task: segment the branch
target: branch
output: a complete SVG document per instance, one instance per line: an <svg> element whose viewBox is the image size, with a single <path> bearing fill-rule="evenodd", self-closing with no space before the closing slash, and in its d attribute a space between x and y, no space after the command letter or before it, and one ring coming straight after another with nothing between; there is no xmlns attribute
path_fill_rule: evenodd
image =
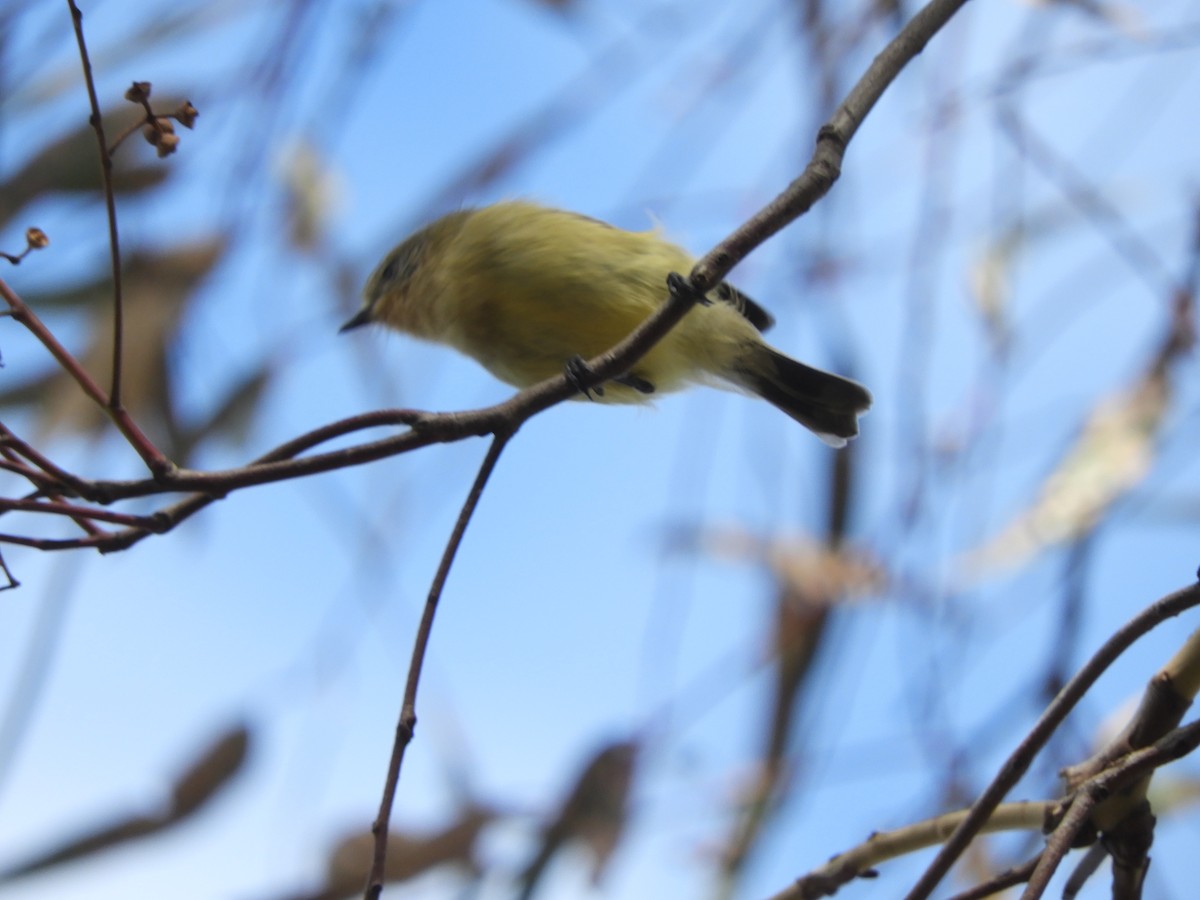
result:
<svg viewBox="0 0 1200 900"><path fill-rule="evenodd" d="M1169 733L1150 746L1130 753L1116 764L1085 782L1075 794L1060 822L1048 838L1047 845L1021 899L1034 900L1042 896L1055 870L1082 830L1090 822L1093 811L1109 797L1147 777L1156 769L1189 754L1200 745L1200 722L1194 722Z"/></svg>
<svg viewBox="0 0 1200 900"><path fill-rule="evenodd" d="M923 900L929 896L986 822L1003 798L1024 774L1038 753L1068 714L1106 669L1139 638L1163 622L1200 603L1200 583L1196 583L1161 599L1136 616L1114 634L1064 687L1049 705L1026 737L1011 755L959 825L907 896L907 900Z"/></svg>
<svg viewBox="0 0 1200 900"><path fill-rule="evenodd" d="M812 207L832 186L838 177L846 147L887 86L967 0L932 0L881 52L819 133L813 157L799 177L779 196L697 262L687 279L674 272L668 276L668 300L616 347L587 362L586 370L569 378L564 374L525 391L510 400L512 418L498 431L448 546L433 584L417 636L403 706L380 810L374 825L375 853L365 893L366 900L379 897L382 887L388 820L406 745L411 741L416 721L415 704L416 689L436 605L466 524L492 467L508 439L528 417L571 396L626 372L677 324L695 303L702 300L746 254Z"/></svg>
<svg viewBox="0 0 1200 900"><path fill-rule="evenodd" d="M889 831L876 833L859 846L833 857L829 862L798 880L788 888L774 896L769 900L811 900L832 895L844 885L857 878L876 877L873 868L880 863L941 843L968 815L968 810L959 810ZM1057 801L1027 801L1001 805L993 811L981 830L987 832L1018 830L1042 830L1049 815L1058 805Z"/></svg>
<svg viewBox="0 0 1200 900"><path fill-rule="evenodd" d="M333 424L287 443L245 467L217 472L179 470L154 446L119 405L106 395L13 291L0 281L0 296L7 300L15 317L31 330L92 399L103 407L151 469L154 478L129 482L88 482L70 475L64 482L70 492L96 503L169 492L190 491L198 494L162 511L165 532L215 499L235 489L309 475L392 456L432 443L486 434L514 433L526 419L574 395L580 387L591 387L627 371L643 356L738 262L763 241L810 208L836 181L847 145L888 84L967 0L932 0L878 56L820 132L811 162L783 193L697 263L688 280L670 279L668 300L620 344L588 363L590 372L572 381L561 375L521 392L500 405L472 412L436 415L411 411L384 411L370 424L362 417ZM315 444L375 424L386 422L412 425L410 432L382 440L301 459L292 458ZM128 548L151 532L136 529L73 540L40 540L0 534L0 541L54 549L94 547L103 551ZM81 36L80 14L73 1L68 0ZM95 96L84 50L84 60L90 95ZM101 148L106 170L112 164L106 148Z"/></svg>
<svg viewBox="0 0 1200 900"><path fill-rule="evenodd" d="M0 279L0 295L9 305L12 318L26 327L50 352L57 362L76 382L88 397L106 412L125 438L144 460L153 475L158 476L172 470L174 466L141 430L124 408L110 402L110 398L78 361L58 340L49 329L32 310L11 288L7 283Z"/></svg>
<svg viewBox="0 0 1200 900"><path fill-rule="evenodd" d="M1025 862L996 875L986 881L953 896L950 900L984 900L984 898L991 897L1010 887L1027 882L1035 868L1040 858L1040 853Z"/></svg>
<svg viewBox="0 0 1200 900"><path fill-rule="evenodd" d="M112 381L109 397L109 406L113 411L121 409L121 383L123 348L123 301L119 241L112 173L113 164L106 139L89 56L82 28L82 14L74 0L67 0L72 19L91 110L90 123L96 135L103 182L108 224L114 299Z"/></svg>
<svg viewBox="0 0 1200 900"><path fill-rule="evenodd" d="M378 814L372 826L374 840L372 862L364 895L367 900L377 900L382 891L385 869L389 823L405 751L413 737L417 720L415 706L420 677L437 608L445 583L466 529L497 461L513 432L504 432L495 435L453 529L431 586L414 642L403 701Z"/></svg>
<svg viewBox="0 0 1200 900"><path fill-rule="evenodd" d="M919 11L874 60L831 117L819 130L813 156L803 172L777 197L700 260L693 269L690 280L694 289L704 292L711 289L752 250L811 208L814 203L827 193L840 175L841 163L848 145L875 104L905 66L922 51L932 38L968 0L933 0Z"/></svg>

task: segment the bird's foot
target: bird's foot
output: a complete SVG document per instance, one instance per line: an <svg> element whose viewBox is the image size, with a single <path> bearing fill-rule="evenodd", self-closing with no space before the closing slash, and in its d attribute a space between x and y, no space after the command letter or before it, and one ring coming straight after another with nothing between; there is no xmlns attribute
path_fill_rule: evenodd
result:
<svg viewBox="0 0 1200 900"><path fill-rule="evenodd" d="M627 373L614 379L613 382L629 387L638 392L644 394L650 394L655 393L656 389L655 385L651 382L632 373Z"/></svg>
<svg viewBox="0 0 1200 900"><path fill-rule="evenodd" d="M605 389L600 385L588 386L593 374L584 357L576 355L567 360L565 367L565 374L568 381L589 400L594 400L593 393L598 397L602 397Z"/></svg>

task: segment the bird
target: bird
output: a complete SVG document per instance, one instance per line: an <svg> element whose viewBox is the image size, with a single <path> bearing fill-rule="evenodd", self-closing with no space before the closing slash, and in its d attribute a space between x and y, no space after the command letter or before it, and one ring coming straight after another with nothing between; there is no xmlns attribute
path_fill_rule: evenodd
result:
<svg viewBox="0 0 1200 900"><path fill-rule="evenodd" d="M551 377L611 349L665 302L667 276L692 269L693 257L655 231L631 232L578 213L518 200L450 212L411 234L384 257L365 284L361 309L340 328L344 332L374 323L429 341L445 344L471 357L499 379L521 389ZM699 383L731 388L763 398L835 448L858 434L858 417L872 405L869 390L852 380L806 365L771 347L761 336L775 321L763 307L729 284L721 282L627 372L583 395L604 403L637 403Z"/></svg>

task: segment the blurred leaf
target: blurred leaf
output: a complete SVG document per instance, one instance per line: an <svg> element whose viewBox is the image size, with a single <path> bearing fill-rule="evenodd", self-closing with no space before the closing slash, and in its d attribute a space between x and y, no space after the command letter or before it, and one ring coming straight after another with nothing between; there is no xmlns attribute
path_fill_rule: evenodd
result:
<svg viewBox="0 0 1200 900"><path fill-rule="evenodd" d="M1148 796L1155 813L1161 816L1170 814L1179 815L1189 812L1200 804L1200 776L1191 773L1158 771L1151 783Z"/></svg>
<svg viewBox="0 0 1200 900"><path fill-rule="evenodd" d="M766 566L783 589L794 594L798 602L817 608L834 605L880 593L887 585L886 572L881 562L865 550L848 545L832 547L827 543L802 534L766 538L736 526L697 529L680 528L670 537L669 548L676 552L692 552L718 559Z"/></svg>
<svg viewBox="0 0 1200 900"><path fill-rule="evenodd" d="M1002 354L1007 348L1011 338L1011 307L1012 285L1017 267L1023 254L1038 247L1078 221L1065 205L1056 205L1027 214L992 236L978 252L968 271L968 290L981 317L995 353Z"/></svg>
<svg viewBox="0 0 1200 900"><path fill-rule="evenodd" d="M482 870L475 857L477 844L483 829L496 819L498 813L487 807L469 805L446 827L429 832L389 830L384 879L385 883L404 882L446 865L452 865L477 876ZM335 845L329 856L325 883L315 891L291 896L290 900L336 900L361 894L371 865L375 840L370 830L346 836Z"/></svg>
<svg viewBox="0 0 1200 900"><path fill-rule="evenodd" d="M776 579L775 620L767 635L774 673L768 719L759 749L754 775L740 788L736 818L721 854L721 871L726 890L731 890L787 788L792 774L788 760L796 754L795 726L805 685L826 632L831 611L849 600L879 593L887 586L883 567L866 553L844 545L836 547L802 536L767 540L737 527L696 531L691 538L694 548L710 556L754 563L767 567Z"/></svg>
<svg viewBox="0 0 1200 900"><path fill-rule="evenodd" d="M17 172L0 184L0 228L15 219L26 206L45 195L62 194L91 194L98 200L102 195L103 183L95 132L85 123L40 150ZM113 157L113 185L116 196L138 194L154 188L166 180L171 171L169 167L153 160L153 156L145 151L141 141L131 141L120 147ZM106 120L105 125L110 141L118 130L138 119L140 110L131 108Z"/></svg>
<svg viewBox="0 0 1200 900"><path fill-rule="evenodd" d="M1099 0L1034 0L1035 5L1049 6L1054 5L1075 8L1094 20L1108 25L1127 37L1137 40L1145 40L1147 36L1144 16L1140 9L1133 4Z"/></svg>
<svg viewBox="0 0 1200 900"><path fill-rule="evenodd" d="M0 884L96 854L164 830L184 820L199 810L241 770L249 742L249 732L243 725L237 725L222 733L176 781L171 802L156 814L126 816L110 824L86 832L41 855L15 865L0 873Z"/></svg>
<svg viewBox="0 0 1200 900"><path fill-rule="evenodd" d="M968 571L975 574L1021 566L1046 547L1081 538L1094 528L1111 505L1146 477L1154 458L1154 442L1168 402L1168 388L1165 378L1156 374L1104 400L1087 419L1077 440L1043 484L1034 503L988 543L970 552L964 560Z"/></svg>
<svg viewBox="0 0 1200 900"><path fill-rule="evenodd" d="M203 806L222 787L239 772L245 761L249 746L250 736L246 726L239 725L230 729L216 740L198 757L194 763L177 778L172 790L172 802L168 820L177 821L190 815Z"/></svg>
<svg viewBox="0 0 1200 900"><path fill-rule="evenodd" d="M587 847L593 858L592 877L593 884L598 884L626 826L629 815L628 804L638 749L633 741L619 741L604 745L586 762L557 814L544 828L539 849L521 874L519 896L524 900L532 897L538 883L551 859L567 843L578 842Z"/></svg>
<svg viewBox="0 0 1200 900"><path fill-rule="evenodd" d="M286 153L279 166L279 173L285 189L286 216L290 242L298 250L307 254L323 243L328 223L336 209L341 192L340 179L311 143L299 142Z"/></svg>
<svg viewBox="0 0 1200 900"><path fill-rule="evenodd" d="M1082 538L1097 526L1110 507L1144 479L1154 460L1156 439L1171 397L1170 370L1175 361L1190 350L1195 338L1188 298L1180 298L1161 345L1146 370L1133 385L1104 399L1086 420L1077 439L1043 484L1034 503L991 540L964 555L959 564L968 583L990 572L1019 567L1047 547Z"/></svg>

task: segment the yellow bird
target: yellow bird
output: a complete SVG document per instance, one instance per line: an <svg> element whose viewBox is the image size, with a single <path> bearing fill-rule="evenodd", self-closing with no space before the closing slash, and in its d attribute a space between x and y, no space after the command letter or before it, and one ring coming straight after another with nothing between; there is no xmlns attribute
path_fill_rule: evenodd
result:
<svg viewBox="0 0 1200 900"><path fill-rule="evenodd" d="M625 338L667 298L666 276L673 271L686 274L695 263L690 255L655 232L629 232L582 215L525 202L512 201L450 213L414 233L389 253L366 282L362 309L342 327L342 332L372 322L461 350L506 383L523 388L561 373L579 360L597 356ZM774 323L770 313L724 282L710 293L707 305L697 305L627 373L594 392L601 402L631 403L701 382L732 386L763 398L837 448L858 433L857 416L869 408L872 395L858 383L805 365L771 348L760 335Z"/></svg>

